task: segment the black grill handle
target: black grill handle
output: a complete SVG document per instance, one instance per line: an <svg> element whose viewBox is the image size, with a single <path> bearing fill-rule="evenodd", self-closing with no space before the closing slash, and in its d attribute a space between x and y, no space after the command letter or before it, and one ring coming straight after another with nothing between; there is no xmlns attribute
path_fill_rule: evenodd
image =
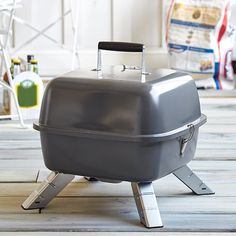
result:
<svg viewBox="0 0 236 236"><path fill-rule="evenodd" d="M106 41L102 41L98 43L98 49L105 50L114 51L131 52L141 52L143 51L145 47L144 44L137 43L123 42L116 42Z"/></svg>
<svg viewBox="0 0 236 236"><path fill-rule="evenodd" d="M97 68L94 70L99 72L98 77L98 78L102 78L102 72L101 74L102 66L102 60L101 51L104 50L114 51L129 52L138 52L142 53L141 66L141 81L144 82L146 81L145 77L147 73L145 70L145 45L143 44L138 43L122 42L106 41L102 41L98 43L98 47L97 64Z"/></svg>

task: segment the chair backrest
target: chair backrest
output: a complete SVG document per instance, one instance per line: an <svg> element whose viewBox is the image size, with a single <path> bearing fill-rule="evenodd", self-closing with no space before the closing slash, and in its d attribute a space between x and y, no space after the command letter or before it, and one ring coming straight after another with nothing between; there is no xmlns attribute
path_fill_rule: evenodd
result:
<svg viewBox="0 0 236 236"><path fill-rule="evenodd" d="M11 25L12 19L14 12L15 9L22 7L21 2L23 1L21 0L0 0L0 50L3 46L6 47L6 43L3 43L8 40L11 33Z"/></svg>
<svg viewBox="0 0 236 236"><path fill-rule="evenodd" d="M21 0L1 0L0 3L0 11L11 10L18 8L22 6L21 4Z"/></svg>

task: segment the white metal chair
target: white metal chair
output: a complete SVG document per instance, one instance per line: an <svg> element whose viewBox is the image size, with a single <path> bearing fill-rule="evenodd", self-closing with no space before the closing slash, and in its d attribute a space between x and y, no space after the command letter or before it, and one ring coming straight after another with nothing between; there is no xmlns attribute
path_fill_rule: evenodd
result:
<svg viewBox="0 0 236 236"><path fill-rule="evenodd" d="M0 82L0 86L2 86L10 92L12 93L14 101L16 105L17 111L17 115L4 115L0 116L0 118L10 118L19 117L22 127L24 124L21 112L16 95L12 85L12 77L10 72L9 57L8 43L10 38L11 33L11 29L13 21L14 21L30 29L36 33L34 36L28 39L16 48L12 49L10 53L11 55L15 55L18 51L27 46L39 37L42 36L46 38L57 45L64 47L63 43L60 42L48 35L47 36L47 31L51 28L56 24L61 21L67 16L71 16L72 27L73 33L73 44L71 49L72 53L72 60L71 69L74 69L76 64L76 59L79 65L78 44L78 5L79 7L78 1L73 2L73 0L69 0L70 4L70 8L59 17L50 23L42 29L38 29L32 25L28 22L14 15L16 8L21 7L21 0L0 0L0 13L2 13L8 17L8 21L5 25L3 30L0 30L0 51L1 55L0 74L1 77ZM7 73L9 80L9 85L2 79L3 70L4 66Z"/></svg>
<svg viewBox="0 0 236 236"><path fill-rule="evenodd" d="M71 69L73 70L75 69L76 61L76 59L78 64L79 64L78 43L78 15L79 1L72 0L68 0L69 2L69 9L63 13L60 17L57 18L53 21L48 23L44 28L40 29L39 29L23 19L14 15L13 16L13 21L18 23L22 25L36 33L35 35L29 38L24 42L17 47L12 50L11 54L13 55L21 49L26 47L41 36L44 37L51 42L60 47L65 48L64 46L64 42L60 42L49 35L47 33L50 29L65 18L65 17L69 16L71 17L71 21L73 34L73 42L72 47L68 50L72 52L72 58ZM66 0L62 0L62 1L63 6ZM10 12L6 12L7 15L10 16Z"/></svg>
<svg viewBox="0 0 236 236"><path fill-rule="evenodd" d="M0 118L11 118L18 117L20 121L21 127L25 127L23 119L14 87L13 88L12 76L10 70L9 58L8 56L7 49L10 36L13 18L15 11L15 9L21 6L20 4L21 0L1 0L0 3L0 12L3 13L8 12L9 14L8 20L6 24L2 25L5 26L0 31L0 54L1 58L0 73L0 86L7 90L11 93L16 107L17 112L16 116L15 114L5 115L1 115ZM9 84L4 81L2 76L4 66L8 77Z"/></svg>

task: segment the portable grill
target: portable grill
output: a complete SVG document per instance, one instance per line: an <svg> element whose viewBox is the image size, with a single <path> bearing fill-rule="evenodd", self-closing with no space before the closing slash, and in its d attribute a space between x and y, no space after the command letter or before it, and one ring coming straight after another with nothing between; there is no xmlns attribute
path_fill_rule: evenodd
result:
<svg viewBox="0 0 236 236"><path fill-rule="evenodd" d="M52 172L42 184L39 189L31 194L21 206L25 209L43 208L77 175L92 177L102 181L113 182L127 181L131 183L141 222L148 228L163 226L152 185L152 181L172 173L195 193L200 195L213 193L191 170L186 164L193 158L196 148L199 127L206 122L206 116L201 114L198 93L194 82L191 77L187 74L167 69L151 70L147 74L143 55L141 68L127 66L111 67L102 71L101 60L101 50L140 52L144 53L144 45L130 43L100 42L98 46L98 64L96 70L77 70L52 80L47 86L43 100L39 124L34 124L34 128L40 132L43 156L45 164Z"/></svg>

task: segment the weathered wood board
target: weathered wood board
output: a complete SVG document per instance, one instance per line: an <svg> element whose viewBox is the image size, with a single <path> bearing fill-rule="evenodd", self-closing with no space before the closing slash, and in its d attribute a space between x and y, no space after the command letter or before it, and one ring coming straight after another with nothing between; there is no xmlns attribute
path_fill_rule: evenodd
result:
<svg viewBox="0 0 236 236"><path fill-rule="evenodd" d="M156 235L165 236L227 236L236 236L236 92L210 92L200 91L201 98L202 112L208 116L208 123L200 129L196 158L189 165L216 193L210 196L196 196L174 176L170 175L154 182L154 187L165 228L147 230L139 223L138 216L131 190L130 183L124 182L117 184L112 184L99 182L89 183L82 177L77 176L39 215L38 210L24 211L20 206L29 194L38 187L50 172L44 166L39 135L32 127L32 122L27 123L28 129L20 129L16 121L0 121L0 235L8 236L17 235L32 236L77 235L77 231L82 235L90 236L145 235L152 236Z"/></svg>

